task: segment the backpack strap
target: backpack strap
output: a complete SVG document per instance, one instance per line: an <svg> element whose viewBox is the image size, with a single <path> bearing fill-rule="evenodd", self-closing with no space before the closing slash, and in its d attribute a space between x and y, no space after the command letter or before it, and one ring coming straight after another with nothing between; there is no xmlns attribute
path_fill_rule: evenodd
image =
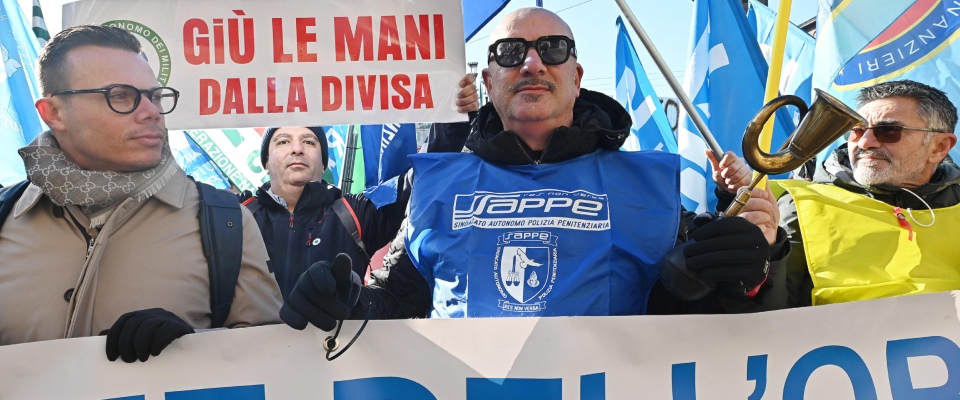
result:
<svg viewBox="0 0 960 400"><path fill-rule="evenodd" d="M12 210L17 200L21 197L23 193L29 185L29 180L25 180L11 186L0 188L0 227L1 227Z"/></svg>
<svg viewBox="0 0 960 400"><path fill-rule="evenodd" d="M362 233L358 218L351 205L347 201L345 197L341 197L339 200L334 202L331 207L356 244L360 254L364 259L364 264L370 264L370 257L366 250L365 246L362 240Z"/></svg>
<svg viewBox="0 0 960 400"><path fill-rule="evenodd" d="M199 223L204 254L208 262L210 286L210 298L211 320L213 328L223 327L229 313L234 296L241 265L243 237L242 212L238 199L235 195L200 182L196 182L200 200Z"/></svg>
<svg viewBox="0 0 960 400"><path fill-rule="evenodd" d="M257 197L253 196L246 199L242 201L241 205L247 207L250 212L254 214L262 208L262 204L259 202Z"/></svg>

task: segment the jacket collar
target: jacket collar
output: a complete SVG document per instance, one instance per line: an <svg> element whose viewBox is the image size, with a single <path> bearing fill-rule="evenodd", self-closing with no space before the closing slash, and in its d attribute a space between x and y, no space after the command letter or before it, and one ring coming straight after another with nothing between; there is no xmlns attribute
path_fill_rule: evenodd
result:
<svg viewBox="0 0 960 400"><path fill-rule="evenodd" d="M300 197L295 207L295 211L307 208L317 208L321 209L332 203L337 199L341 197L342 193L340 189L322 180L309 182L305 185ZM280 209L286 210L286 207L278 203L268 192L271 185L268 181L260 187L257 192L257 199L264 207L275 210Z"/></svg>
<svg viewBox="0 0 960 400"><path fill-rule="evenodd" d="M503 130L503 124L492 103L488 103L480 109L479 115L472 126L466 144L467 148L486 161L500 164L513 165L529 164L538 159L544 163L556 163L590 153L602 148L614 150L619 148L625 141L630 131L631 121L629 114L619 103L605 95L582 88L574 106L574 118L571 126L557 127L553 132L547 147L541 155L535 157L533 151L513 132Z"/></svg>

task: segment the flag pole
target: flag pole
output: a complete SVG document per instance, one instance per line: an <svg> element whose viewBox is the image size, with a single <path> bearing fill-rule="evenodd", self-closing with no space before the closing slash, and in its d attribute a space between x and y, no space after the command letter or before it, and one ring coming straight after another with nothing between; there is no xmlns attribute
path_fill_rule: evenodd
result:
<svg viewBox="0 0 960 400"><path fill-rule="evenodd" d="M678 82L652 42L647 35L630 9L625 0L615 0L622 11L624 15L661 72L677 96L684 108L710 149L714 154L717 160L721 160L723 156L723 151L707 126Z"/></svg>
<svg viewBox="0 0 960 400"><path fill-rule="evenodd" d="M785 50L785 44L789 23L789 18L792 0L781 0L779 5L777 17L774 30L774 39L772 44L768 75L765 89L764 104L767 104L779 95L779 86ZM767 120L763 128L759 139L760 149L770 152L775 117ZM754 178L760 173L754 170Z"/></svg>
<svg viewBox="0 0 960 400"><path fill-rule="evenodd" d="M340 187L343 192L348 194L352 193L353 184L354 166L356 155L359 132L355 132L355 124L350 124L347 133L347 139L345 147L344 164L341 170L341 183Z"/></svg>

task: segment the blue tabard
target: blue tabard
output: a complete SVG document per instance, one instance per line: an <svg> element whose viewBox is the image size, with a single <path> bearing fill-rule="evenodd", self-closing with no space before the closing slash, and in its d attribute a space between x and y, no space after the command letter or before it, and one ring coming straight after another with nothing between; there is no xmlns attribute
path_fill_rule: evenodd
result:
<svg viewBox="0 0 960 400"><path fill-rule="evenodd" d="M602 150L560 163L512 166L489 164L473 154L420 154L411 156L415 175L405 239L408 253L432 289L431 317L571 316L576 315L645 315L650 290L660 274L656 265L675 244L680 219L679 156L663 152L623 152Z"/></svg>

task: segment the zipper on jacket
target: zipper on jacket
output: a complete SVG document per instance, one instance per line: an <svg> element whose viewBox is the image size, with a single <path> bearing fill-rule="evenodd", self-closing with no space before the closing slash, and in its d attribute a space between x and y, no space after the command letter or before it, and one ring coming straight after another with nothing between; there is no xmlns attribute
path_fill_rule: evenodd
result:
<svg viewBox="0 0 960 400"><path fill-rule="evenodd" d="M85 258L89 258L92 252L94 245L95 241L93 237L89 234L83 226L71 213L67 212L73 222L85 239L88 246L87 247L86 254Z"/></svg>
<svg viewBox="0 0 960 400"><path fill-rule="evenodd" d="M291 212L289 220L289 228L292 229L294 228L294 216Z"/></svg>

